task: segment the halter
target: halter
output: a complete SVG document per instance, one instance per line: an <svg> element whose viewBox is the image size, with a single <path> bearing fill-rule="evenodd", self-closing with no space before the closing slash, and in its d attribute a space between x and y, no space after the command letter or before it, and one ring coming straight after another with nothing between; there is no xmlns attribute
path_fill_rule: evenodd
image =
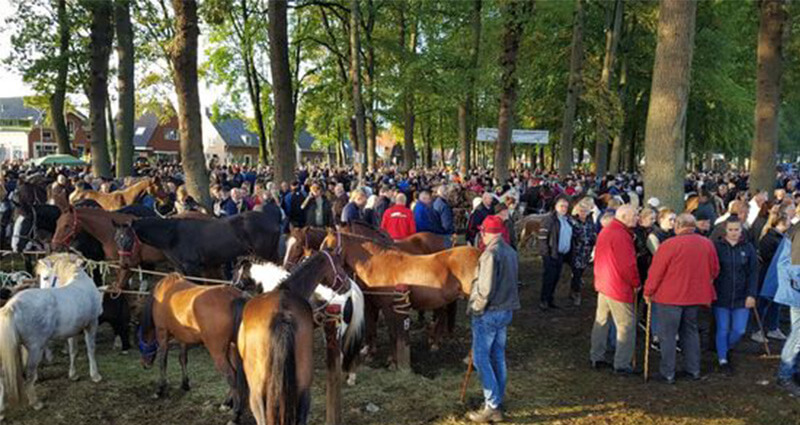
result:
<svg viewBox="0 0 800 425"><path fill-rule="evenodd" d="M155 340L151 343L145 343L143 339L143 330L141 326L137 327L137 335L139 350L142 355L147 357L151 357L155 354L158 349L159 345L157 340Z"/></svg>
<svg viewBox="0 0 800 425"><path fill-rule="evenodd" d="M73 210L72 213L73 215L72 228L70 232L62 238L54 242L55 246L61 245L68 246L72 239L77 235L78 231L78 215L77 210Z"/></svg>
<svg viewBox="0 0 800 425"><path fill-rule="evenodd" d="M134 242L133 240L133 245L129 251L122 250L118 250L118 255L121 257L132 257L137 250L141 245L140 238L139 240L138 236L135 231L131 230L133 234Z"/></svg>
<svg viewBox="0 0 800 425"><path fill-rule="evenodd" d="M329 261L332 270L334 274L334 281L331 286L331 289L335 292L340 295L344 295L347 291L341 291L347 281L342 275L344 274L336 265L330 253L325 250L320 251L324 254Z"/></svg>

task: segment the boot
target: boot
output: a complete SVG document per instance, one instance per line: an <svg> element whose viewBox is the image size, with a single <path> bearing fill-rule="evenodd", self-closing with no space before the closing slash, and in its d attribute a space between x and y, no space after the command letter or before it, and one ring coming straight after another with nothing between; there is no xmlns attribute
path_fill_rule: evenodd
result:
<svg viewBox="0 0 800 425"><path fill-rule="evenodd" d="M470 412L467 417L471 422L478 423L503 422L503 417L502 412L498 409L493 409L488 406L486 406L482 409L474 412Z"/></svg>

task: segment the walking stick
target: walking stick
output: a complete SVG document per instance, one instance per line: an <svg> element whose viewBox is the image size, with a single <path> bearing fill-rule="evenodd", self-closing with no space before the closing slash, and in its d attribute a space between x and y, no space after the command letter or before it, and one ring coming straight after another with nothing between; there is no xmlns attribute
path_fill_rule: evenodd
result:
<svg viewBox="0 0 800 425"><path fill-rule="evenodd" d="M637 341L636 336L637 331L638 333L638 307L639 301L638 294L635 293L634 296L634 352L632 363L633 370L637 368L637 359L636 350L637 346L636 341Z"/></svg>
<svg viewBox="0 0 800 425"><path fill-rule="evenodd" d="M645 383L648 382L649 374L649 356L650 344L651 322L652 308L652 304L649 300L645 300L648 307L647 315L646 332L645 344L644 365L644 369L643 374Z"/></svg>
<svg viewBox="0 0 800 425"><path fill-rule="evenodd" d="M465 401L467 387L473 370L473 352L471 348L468 357L468 367L462 385L460 399L462 405Z"/></svg>
<svg viewBox="0 0 800 425"><path fill-rule="evenodd" d="M765 350L767 356L771 356L771 350L770 350L766 334L757 308L753 308L758 326L762 337Z"/></svg>

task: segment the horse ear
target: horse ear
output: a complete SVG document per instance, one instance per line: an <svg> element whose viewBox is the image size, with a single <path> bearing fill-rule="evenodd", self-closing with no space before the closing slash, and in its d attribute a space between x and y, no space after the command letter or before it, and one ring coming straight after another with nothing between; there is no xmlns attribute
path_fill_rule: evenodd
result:
<svg viewBox="0 0 800 425"><path fill-rule="evenodd" d="M75 262L76 266L80 268L83 268L86 263L86 260L82 258L78 257Z"/></svg>

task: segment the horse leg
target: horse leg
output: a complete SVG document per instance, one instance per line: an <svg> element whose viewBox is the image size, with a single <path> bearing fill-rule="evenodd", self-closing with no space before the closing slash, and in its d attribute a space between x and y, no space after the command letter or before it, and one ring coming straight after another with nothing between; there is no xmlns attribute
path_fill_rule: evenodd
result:
<svg viewBox="0 0 800 425"><path fill-rule="evenodd" d="M169 337L166 335L166 331L162 332L156 332L160 334L162 333L165 335L158 335L157 339L159 344L157 352L157 361L159 365L160 376L156 394L155 393L155 398L161 398L166 394L167 384L167 370L168 348Z"/></svg>
<svg viewBox="0 0 800 425"><path fill-rule="evenodd" d="M32 345L28 350L28 356L26 365L25 376L26 395L30 406L35 410L41 410L43 407L43 403L37 398L35 390L35 383L38 377L38 365L42 358L43 354L43 347L36 346Z"/></svg>
<svg viewBox="0 0 800 425"><path fill-rule="evenodd" d="M67 339L68 346L68 350L70 362L69 371L68 376L71 381L77 381L78 377L77 372L75 366L75 360L77 356L77 343L74 336Z"/></svg>
<svg viewBox="0 0 800 425"><path fill-rule="evenodd" d="M298 410L297 415L298 423L302 425L306 425L308 421L311 404L311 400L310 389L306 389L301 391L300 397L298 405Z"/></svg>
<svg viewBox="0 0 800 425"><path fill-rule="evenodd" d="M217 371L224 375L229 386L229 390L227 394L224 402L220 405L219 410L224 412L229 410L235 406L236 396L235 392L236 384L236 380L235 371L229 360L228 351L223 347L209 347L209 352L217 354L212 354L215 367Z"/></svg>
<svg viewBox="0 0 800 425"><path fill-rule="evenodd" d="M96 344L95 345L98 322L95 320L88 328L84 330L84 336L87 349L87 354L89 361L90 377L92 381L96 383L101 381L102 377L98 370L95 354Z"/></svg>
<svg viewBox="0 0 800 425"><path fill-rule="evenodd" d="M125 295L121 295L119 299L119 303L118 316L115 318L114 323L115 332L119 337L121 341L121 354L127 354L131 347L130 344L129 332L130 316L130 306Z"/></svg>
<svg viewBox="0 0 800 425"><path fill-rule="evenodd" d="M185 391L189 391L190 389L189 380L187 372L188 352L188 344L181 344L181 349L179 357L179 362L181 367L182 379L181 389Z"/></svg>
<svg viewBox="0 0 800 425"><path fill-rule="evenodd" d="M376 340L377 338L377 326L380 312L380 308L372 302L370 302L368 297L365 308L365 319L366 323L365 336L365 344L362 353L365 357L373 355L377 350Z"/></svg>

